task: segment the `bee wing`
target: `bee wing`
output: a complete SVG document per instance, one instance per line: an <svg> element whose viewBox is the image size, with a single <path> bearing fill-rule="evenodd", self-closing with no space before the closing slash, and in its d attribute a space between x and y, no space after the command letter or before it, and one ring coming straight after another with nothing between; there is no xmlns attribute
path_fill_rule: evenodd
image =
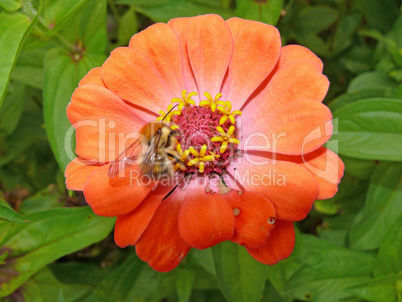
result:
<svg viewBox="0 0 402 302"><path fill-rule="evenodd" d="M145 175L152 176L154 171L155 165L157 158L157 149L154 140L152 140L144 155L143 160L143 164L142 169L143 167L143 172Z"/></svg>
<svg viewBox="0 0 402 302"><path fill-rule="evenodd" d="M113 161L108 170L108 175L110 178L114 178L119 175L120 172L122 172L129 167L134 165L135 161L138 159L141 148L141 140L137 140L134 142Z"/></svg>

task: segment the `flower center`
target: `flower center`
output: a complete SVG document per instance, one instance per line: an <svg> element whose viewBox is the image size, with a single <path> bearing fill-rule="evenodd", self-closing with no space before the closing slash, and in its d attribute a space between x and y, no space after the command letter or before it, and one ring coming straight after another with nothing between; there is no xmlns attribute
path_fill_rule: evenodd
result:
<svg viewBox="0 0 402 302"><path fill-rule="evenodd" d="M193 173L197 172L207 174L214 173L223 174L233 158L239 156L238 144L239 143L236 117L242 114L239 110L232 111L232 106L230 102L220 100L222 94L217 94L214 98L208 93L204 93L206 99L201 101L197 107L194 101L190 98L198 93L192 92L187 95L187 91L182 91L182 98L175 98L170 102L177 103L177 109L170 105L168 107L167 113L160 111L161 116L157 120L170 124L170 128L178 133L176 137L178 142L176 148L180 162L175 164L175 170L179 169L187 173Z"/></svg>

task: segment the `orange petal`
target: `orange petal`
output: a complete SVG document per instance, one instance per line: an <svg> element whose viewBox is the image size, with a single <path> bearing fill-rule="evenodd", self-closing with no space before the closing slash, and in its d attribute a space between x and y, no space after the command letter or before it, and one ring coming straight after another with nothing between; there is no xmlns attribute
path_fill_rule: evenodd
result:
<svg viewBox="0 0 402 302"><path fill-rule="evenodd" d="M328 80L321 72L321 70L314 61L308 60L299 60L282 66L272 77L269 81L268 85L261 91L242 109L243 117L252 116L254 121L255 114L260 118L266 118L267 114L272 114L292 102L299 100L312 100L321 102L324 98L328 90L329 84Z"/></svg>
<svg viewBox="0 0 402 302"><path fill-rule="evenodd" d="M108 89L124 100L141 107L156 113L160 110L166 108L172 98L170 89L167 87L158 71L149 59L138 50L127 47L120 47L115 49L104 63L102 67L102 78Z"/></svg>
<svg viewBox="0 0 402 302"><path fill-rule="evenodd" d="M335 153L328 149L322 147L315 151L304 156L301 164L306 168L313 174L317 181L319 186L319 193L317 199L326 199L331 198L335 195L338 190L338 185L343 175L345 166L340 158Z"/></svg>
<svg viewBox="0 0 402 302"><path fill-rule="evenodd" d="M175 268L187 254L191 247L184 241L180 235L178 228L178 218L181 205L181 201L173 198L168 198L160 204L147 228L138 241L136 245L136 252L138 257L149 264L154 270L161 272L166 272Z"/></svg>
<svg viewBox="0 0 402 302"><path fill-rule="evenodd" d="M271 113L267 111L261 106L248 111L248 116L243 119L242 134L244 138L243 149L248 150L261 150L278 153L292 155L306 154L315 150L322 146L332 135L332 115L330 110L323 104L315 101L305 100L292 102L280 108L275 112ZM255 105L250 104L247 106L247 110ZM243 111L243 116L247 115Z"/></svg>
<svg viewBox="0 0 402 302"><path fill-rule="evenodd" d="M260 262L265 264L272 265L276 263L281 260L288 258L291 254L293 250L295 243L295 233L293 223L291 222L282 221L278 220L275 228L271 231L270 236L266 245L262 247L255 249L247 249L248 253L255 259Z"/></svg>
<svg viewBox="0 0 402 302"><path fill-rule="evenodd" d="M320 58L318 57L311 51L307 48L299 45L288 45L281 48L281 52L279 60L277 65L276 68L279 69L286 65L299 60L310 60L316 63L321 72L323 68L323 64Z"/></svg>
<svg viewBox="0 0 402 302"><path fill-rule="evenodd" d="M84 85L75 89L74 93L73 93L71 102L67 108L67 113L70 123L74 125L76 123L83 120L88 119L88 117L95 115L104 116L102 115L114 116L126 119L132 122L135 127L139 129L150 120L154 119L154 117L132 108L110 91L108 89L94 85Z"/></svg>
<svg viewBox="0 0 402 302"><path fill-rule="evenodd" d="M236 40L238 36L245 28L251 24L253 24L254 21L246 20L241 18L235 17L233 17L227 20L226 21L226 22L228 25L232 34L233 40Z"/></svg>
<svg viewBox="0 0 402 302"><path fill-rule="evenodd" d="M235 230L234 235L231 240L232 241L249 248L256 248L266 245L270 232L274 227L276 216L274 207L267 197L261 194L248 191L239 194L239 191L232 191L227 195L223 195L232 207L235 217Z"/></svg>
<svg viewBox="0 0 402 302"><path fill-rule="evenodd" d="M276 64L279 57L281 46L281 41L279 32L275 27L259 22L253 21L249 21L245 24L241 21L244 27L234 38L234 46L233 55L229 67L228 79L224 82L226 87L222 90L226 92L223 97L230 100L234 108L240 109L249 97L270 73ZM229 27L234 24L236 19L231 20L233 21L228 20Z"/></svg>
<svg viewBox="0 0 402 302"><path fill-rule="evenodd" d="M131 212L117 217L115 228L114 236L116 244L122 248L131 245L135 245L149 224L157 209L160 204L165 197L173 188L173 186L167 186L159 185L156 190L152 190L145 198L143 202Z"/></svg>
<svg viewBox="0 0 402 302"><path fill-rule="evenodd" d="M124 177L109 178L108 171L110 164L101 167L93 172L84 186L84 195L87 202L96 214L102 216L117 216L126 214L135 209L140 204L155 185L155 183L150 181L147 178L141 177L141 172L139 168L135 166L127 169Z"/></svg>
<svg viewBox="0 0 402 302"><path fill-rule="evenodd" d="M244 153L242 157L227 168L230 173L237 182L238 187L244 190L264 194L273 203L276 213L278 219L290 221L299 221L306 217L318 195L318 184L312 174L298 164L291 162L270 159L270 158L252 155Z"/></svg>
<svg viewBox="0 0 402 302"><path fill-rule="evenodd" d="M87 119L74 124L76 128L76 154L85 159L101 164L114 161L128 147L138 139L139 135L137 130L139 126L126 119L124 119L114 116L99 116L97 115L88 117Z"/></svg>
<svg viewBox="0 0 402 302"><path fill-rule="evenodd" d="M182 238L192 247L200 249L204 249L232 238L234 230L234 215L232 209L227 201L218 193L206 193L205 189L205 185L198 184L196 180L191 180L191 182L185 191L176 190L174 194L168 198L183 198L184 201L180 211L179 220L179 228Z"/></svg>
<svg viewBox="0 0 402 302"><path fill-rule="evenodd" d="M183 74L184 78L185 88L188 92L198 92L196 81L193 73L189 59L187 49L187 41L186 37L187 29L189 24L193 18L189 17L187 18L175 18L170 20L167 24L172 27L175 32L179 38L181 47L181 51L183 59ZM197 104L199 100L199 95L193 97Z"/></svg>
<svg viewBox="0 0 402 302"><path fill-rule="evenodd" d="M188 54L194 75L196 79L200 95L208 91L213 97L221 91L221 86L231 58L233 49L233 40L229 28L224 20L219 15L204 15L193 18L187 29L187 44Z"/></svg>
<svg viewBox="0 0 402 302"><path fill-rule="evenodd" d="M91 69L85 77L81 79L80 83L79 81L79 86L85 85L87 84L91 84L103 87L105 87L101 75L101 67L98 67Z"/></svg>
<svg viewBox="0 0 402 302"><path fill-rule="evenodd" d="M169 104L171 99L179 97L184 89L182 54L180 42L176 34L172 28L166 24L162 23L157 23L134 35L130 40L129 47L140 51L152 64L158 72L161 79L164 84L165 88L166 105L160 108L161 109L165 108Z"/></svg>
<svg viewBox="0 0 402 302"><path fill-rule="evenodd" d="M78 157L69 163L65 171L66 185L69 190L82 191L86 182L89 177L100 165L91 165L92 163Z"/></svg>

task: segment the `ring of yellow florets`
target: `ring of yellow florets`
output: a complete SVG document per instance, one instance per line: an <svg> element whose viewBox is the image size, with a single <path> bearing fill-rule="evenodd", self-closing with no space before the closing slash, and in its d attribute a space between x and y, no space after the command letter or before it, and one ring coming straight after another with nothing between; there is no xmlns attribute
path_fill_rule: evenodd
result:
<svg viewBox="0 0 402 302"><path fill-rule="evenodd" d="M238 147L239 143L236 117L241 115L241 111L238 110L232 111L232 105L230 101L224 101L220 100L223 94L219 93L213 98L208 92L204 93L206 99L201 101L198 106L191 98L198 94L195 92L188 93L184 90L181 98L175 98L171 100L172 104L168 106L167 111L159 111L158 121L163 121L169 124L171 128L179 133L177 137L178 141L176 148L181 161L186 165L184 170L183 165L175 164L175 170L179 169L188 173L214 173L223 174L233 158L238 156ZM176 108L173 107L173 103L178 103Z"/></svg>

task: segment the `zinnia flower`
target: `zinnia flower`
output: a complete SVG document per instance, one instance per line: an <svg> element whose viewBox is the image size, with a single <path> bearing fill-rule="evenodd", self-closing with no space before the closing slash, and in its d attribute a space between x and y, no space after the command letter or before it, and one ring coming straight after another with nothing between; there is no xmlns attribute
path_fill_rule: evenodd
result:
<svg viewBox="0 0 402 302"><path fill-rule="evenodd" d="M204 249L229 239L245 247L251 256L262 263L273 264L288 257L293 250L295 239L293 223L306 217L316 199L327 199L335 194L344 169L343 164L336 154L322 146L332 135L332 114L322 102L330 84L322 73L323 65L320 59L306 48L297 45L281 46L280 34L275 27L258 22L234 18L225 21L218 14L194 17L173 19L166 24L156 23L132 37L129 46L115 49L101 67L91 70L80 82L67 109L68 118L76 129L76 152L78 156L66 168L67 188L74 190L83 190L86 200L96 214L104 216L117 216L115 231L115 243L121 247L135 245L138 256L157 271L169 271L176 267L191 248ZM170 182L164 184L161 179L144 177L144 170L139 165L126 165L123 176L111 177L109 171L111 165L125 155L125 149L137 141L139 130L152 121L159 121L169 126L177 139L170 160L175 170Z"/></svg>

